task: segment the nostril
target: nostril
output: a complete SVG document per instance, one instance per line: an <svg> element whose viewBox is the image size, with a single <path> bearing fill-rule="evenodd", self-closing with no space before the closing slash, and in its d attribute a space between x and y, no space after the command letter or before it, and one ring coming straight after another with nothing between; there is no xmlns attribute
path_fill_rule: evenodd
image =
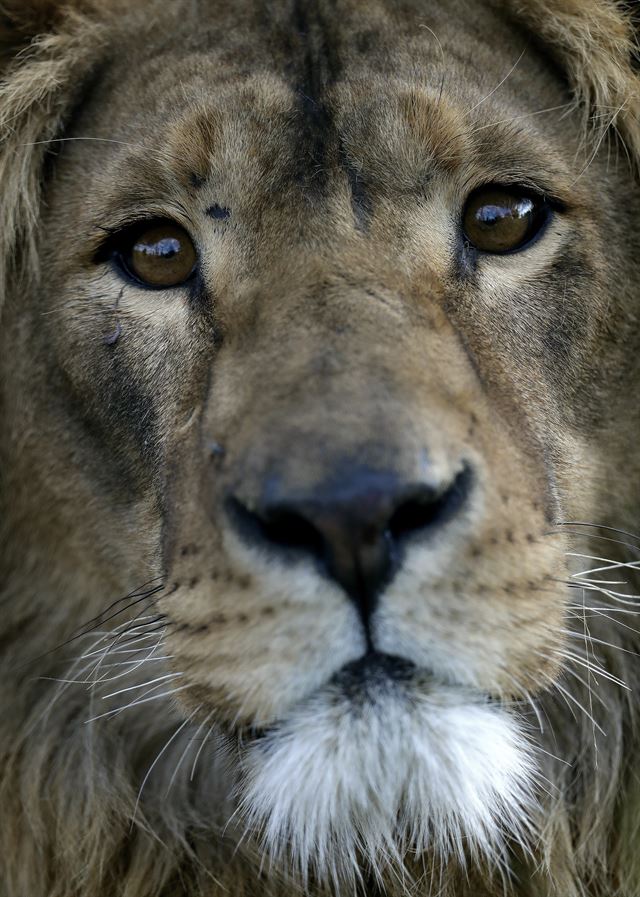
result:
<svg viewBox="0 0 640 897"><path fill-rule="evenodd" d="M389 521L388 529L394 539L398 541L415 533L444 524L456 515L466 499L471 487L471 468L466 464L446 489L439 492L428 486L418 485L410 489L403 500L396 508Z"/></svg>
<svg viewBox="0 0 640 897"><path fill-rule="evenodd" d="M271 507L263 512L251 510L234 496L227 500L227 508L241 534L250 541L279 546L285 549L298 549L312 555L321 561L324 557L325 549L323 537L313 524L301 514L294 511L283 505Z"/></svg>
<svg viewBox="0 0 640 897"><path fill-rule="evenodd" d="M268 511L262 521L263 534L272 542L285 547L304 549L318 557L322 557L324 550L324 540L321 534L312 523L300 514L285 507L275 507Z"/></svg>

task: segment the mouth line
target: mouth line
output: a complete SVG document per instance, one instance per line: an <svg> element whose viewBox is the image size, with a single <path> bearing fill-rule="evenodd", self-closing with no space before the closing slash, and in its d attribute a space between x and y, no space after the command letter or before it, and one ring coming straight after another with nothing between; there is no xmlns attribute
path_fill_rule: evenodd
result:
<svg viewBox="0 0 640 897"><path fill-rule="evenodd" d="M331 678L328 683L328 687L337 687L342 691L345 697L354 697L359 694L365 695L373 690L381 688L389 689L406 687L409 682L414 682L418 673L422 677L432 677L428 670L420 670L413 662L401 657L377 651L373 648L357 660L349 662L339 669Z"/></svg>
<svg viewBox="0 0 640 897"><path fill-rule="evenodd" d="M370 650L359 659L347 663L339 669L321 686L302 700L301 704L309 704L319 695L331 695L336 704L343 704L356 712L368 708L372 708L385 699L404 701L410 700L412 689L437 683L444 685L429 669L416 666L413 662L401 657L374 650ZM282 720L263 726L252 726L236 732L244 739L255 742L266 739L280 728Z"/></svg>
<svg viewBox="0 0 640 897"><path fill-rule="evenodd" d="M327 701L336 708L341 707L347 715L383 712L389 701L404 705L409 713L415 701L421 697L431 697L438 705L443 695L458 694L461 700L490 704L501 703L488 692L468 688L459 684L445 681L428 668L420 666L403 657L374 650L369 651L356 660L348 662L332 674L323 684L303 698L281 718L263 725L233 726L235 737L245 744L267 741L281 729L288 719L303 708L312 708L315 700Z"/></svg>

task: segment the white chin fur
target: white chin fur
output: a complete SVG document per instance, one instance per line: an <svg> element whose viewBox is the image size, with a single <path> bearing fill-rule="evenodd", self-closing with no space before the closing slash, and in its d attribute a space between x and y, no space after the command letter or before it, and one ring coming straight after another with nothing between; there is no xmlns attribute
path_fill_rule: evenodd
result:
<svg viewBox="0 0 640 897"><path fill-rule="evenodd" d="M536 810L533 785L535 769L528 745L515 720L504 709L440 686L432 695L390 686L379 694L351 701L341 689L329 687L299 708L267 736L250 745L244 754L240 808L249 829L256 833L269 860L286 864L306 879L309 875L344 886L358 878L362 862L378 875L390 864L401 870L406 852L434 851L442 859L455 857L462 863L471 856L503 865L506 836L526 845Z"/></svg>

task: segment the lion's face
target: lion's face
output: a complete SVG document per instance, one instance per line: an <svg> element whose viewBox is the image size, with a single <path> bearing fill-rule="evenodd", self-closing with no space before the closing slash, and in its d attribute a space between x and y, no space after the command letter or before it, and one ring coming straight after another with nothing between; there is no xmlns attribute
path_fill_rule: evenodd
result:
<svg viewBox="0 0 640 897"><path fill-rule="evenodd" d="M504 703L547 687L562 663L569 596L562 540L549 534L560 519L602 519L600 452L624 457L624 433L611 445L595 426L616 415L614 384L627 362L602 333L624 326L625 297L609 275L627 213L614 171L603 186L599 161L585 170L576 120L561 80L517 29L486 4L423 5L382 3L338 5L329 18L275 4L267 20L253 3L217 5L195 26L188 14L158 22L151 53L123 28L124 49L92 85L56 161L42 230L45 283L34 319L47 359L41 377L50 382L51 414L78 436L73 463L101 488L95 503L110 507L129 528L108 536L124 553L161 565L166 585L156 604L180 704L195 720L214 717L242 738L240 787L247 817L265 827L271 848L286 839L303 862L324 863L333 837L372 856L389 850L396 832L419 845L465 839L472 847L493 845L501 825L517 835L533 774L525 736ZM157 47L168 28L181 51ZM455 55L463 32L473 58Z"/></svg>

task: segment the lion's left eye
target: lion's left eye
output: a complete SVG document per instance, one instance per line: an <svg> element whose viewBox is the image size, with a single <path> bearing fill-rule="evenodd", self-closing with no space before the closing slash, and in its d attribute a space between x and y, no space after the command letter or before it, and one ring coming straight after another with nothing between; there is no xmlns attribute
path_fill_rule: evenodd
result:
<svg viewBox="0 0 640 897"><path fill-rule="evenodd" d="M476 190L468 200L463 213L463 227L465 235L470 244L482 252L497 254L503 254L524 249L541 230L547 221L550 213L549 206L542 197L518 188L491 186Z"/></svg>
<svg viewBox="0 0 640 897"><path fill-rule="evenodd" d="M127 273L143 285L154 289L175 287L185 283L194 274L197 264L197 253L192 240L184 229L174 222L167 220L145 224L134 229L133 233L126 234L117 250L118 261Z"/></svg>

